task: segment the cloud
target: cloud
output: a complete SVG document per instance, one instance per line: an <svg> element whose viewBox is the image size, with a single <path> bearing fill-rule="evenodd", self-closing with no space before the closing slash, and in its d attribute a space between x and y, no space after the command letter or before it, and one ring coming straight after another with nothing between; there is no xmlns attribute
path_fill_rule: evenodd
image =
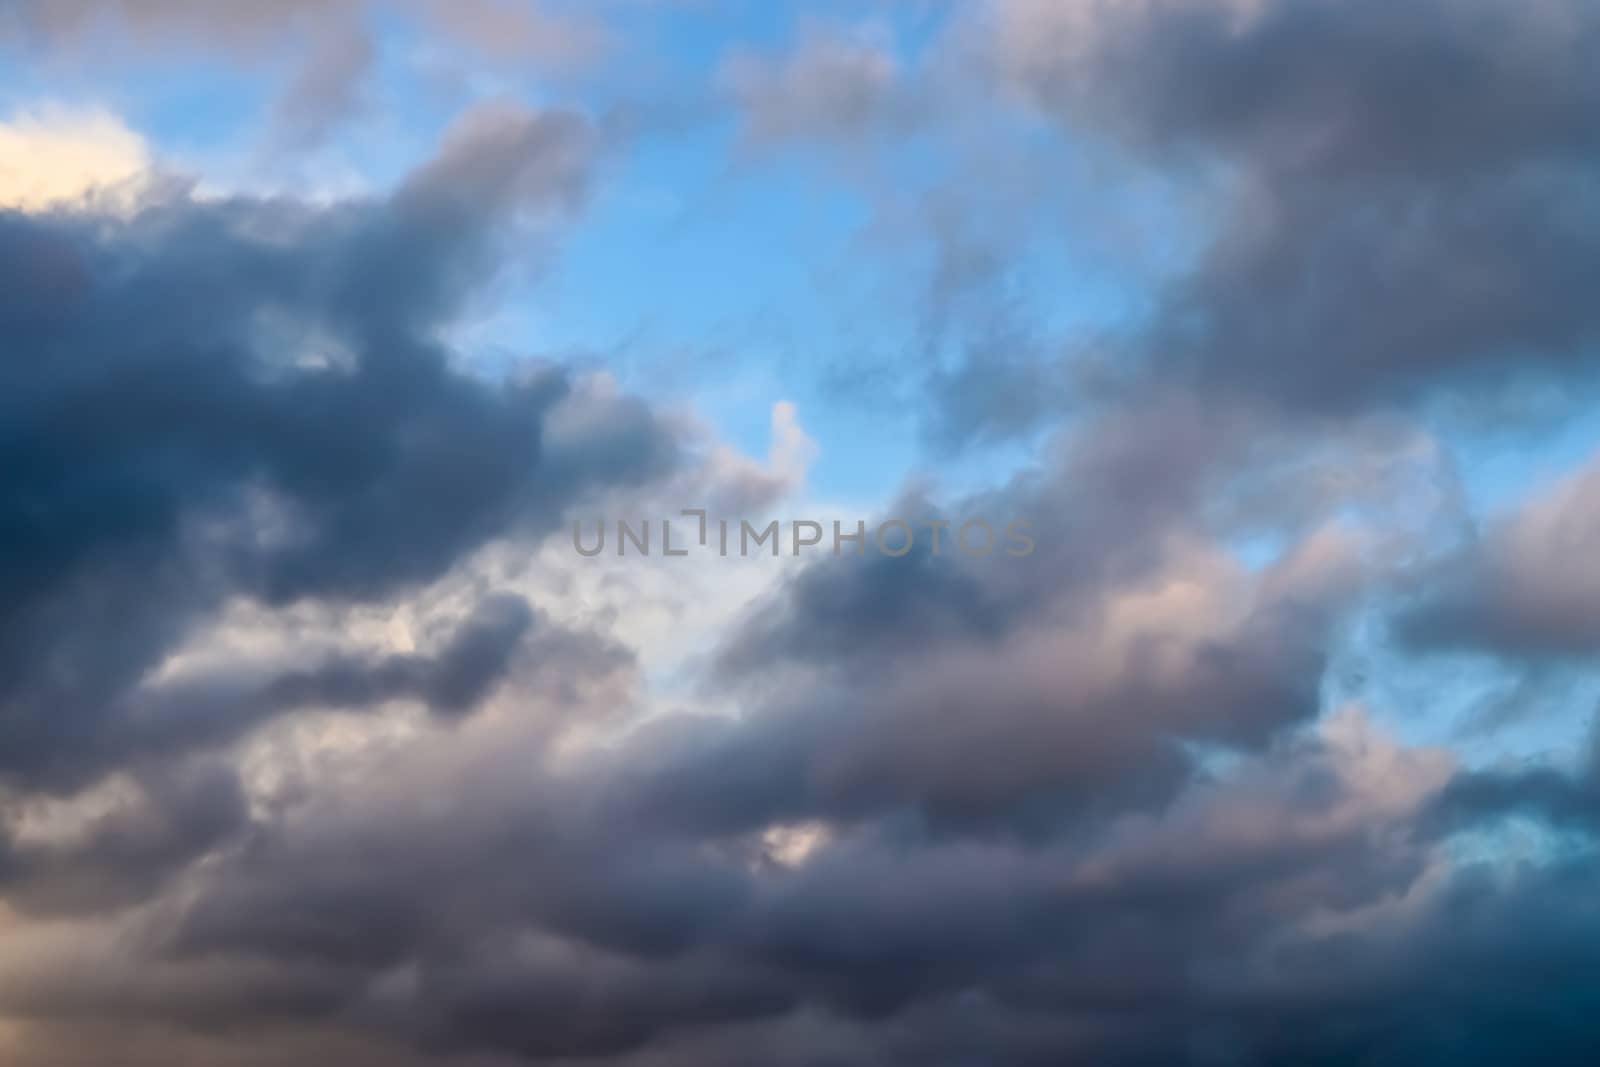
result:
<svg viewBox="0 0 1600 1067"><path fill-rule="evenodd" d="M520 62L531 61L555 67L585 64L603 54L611 43L603 20L577 14L583 7L557 3L515 3L504 0L415 0L415 5L443 31L470 46L475 51L490 58Z"/></svg>
<svg viewBox="0 0 1600 1067"><path fill-rule="evenodd" d="M797 42L786 54L732 60L739 109L748 137L876 149L878 165L849 168L883 216L925 201L939 208L895 238L894 255L926 242L935 266L925 295L934 335L908 342L929 437L946 448L1023 436L1120 386L1136 396L1155 382L1307 411L1341 414L1424 407L1444 397L1491 407L1517 386L1572 382L1592 387L1600 326L1583 297L1584 267L1600 244L1592 168L1600 147L1600 82L1585 59L1600 29L1589 5L1566 0L1510 6L1486 0L1393 5L1376 0L1125 0L1109 3L994 0L948 20L934 44L901 65L894 47L842 36ZM1090 239L1128 241L1102 232L1118 201L1106 184L1124 189L1163 262L1160 275L1138 277L1130 311L1076 331L991 328L996 303L1014 317L1016 278L1065 253L1075 274L1106 273L1113 255L1083 256ZM895 152L933 161L916 183L896 180ZM1146 191L1154 183L1173 212L1157 215ZM1019 202L1026 206L1021 225L1000 225Z"/></svg>
<svg viewBox="0 0 1600 1067"><path fill-rule="evenodd" d="M330 22L360 22L369 9L416 14L482 53L511 59L570 60L591 54L601 40L597 27L554 4L506 2L502 0L399 0L391 4L359 0L266 0L260 4L220 6L203 0L22 0L0 20L0 41L10 35L41 46L128 46L152 49L177 45L226 47L238 54L256 54L317 33Z"/></svg>
<svg viewBox="0 0 1600 1067"><path fill-rule="evenodd" d="M0 215L0 320L13 348L33 357L6 365L0 414L7 467L17 470L0 523L0 584L9 606L0 628L7 773L31 776L68 772L84 722L95 721L170 649L231 595L282 605L313 599L369 602L432 580L492 538L553 531L565 507L593 487L640 483L672 467L674 438L642 402L614 396L580 440L565 440L558 458L544 448L545 427L575 395L571 376L553 368L498 382L461 371L436 336L493 261L501 229L519 220L546 227L568 217L581 203L588 161L585 122L575 115L521 113L499 108L469 115L436 156L386 199L314 207L285 200L195 200L182 192L158 195L127 217ZM99 456L89 477L82 460Z"/></svg>
<svg viewBox="0 0 1600 1067"><path fill-rule="evenodd" d="M0 833L0 886L10 907L31 914L97 913L139 900L161 887L172 874L240 831L248 822L247 800L236 775L225 764L201 762L170 767L160 774L138 774L131 798L119 797L74 832L54 835L22 832Z"/></svg>
<svg viewBox="0 0 1600 1067"><path fill-rule="evenodd" d="M910 522L948 520L936 555L931 528L918 529L919 547L906 557L843 554L806 567L750 609L722 648L717 661L724 678L769 711L730 731L708 730L686 750L674 784L707 801L748 786L752 793L716 816L757 820L858 819L910 808L936 824L1024 825L1035 818L1067 817L1079 804L1143 803L1176 787L1191 770L1185 746L1194 742L1254 751L1316 714L1320 681L1338 621L1359 596L1364 565L1355 547L1286 553L1277 569L1248 575L1209 539L1196 496L1130 490L1144 468L1187 471L1191 493L1217 492L1237 473L1194 438L1175 407L1105 424L1036 479L960 501L902 498L887 513ZM955 548L958 525L977 518L1001 532L1013 519L1027 521L1036 543L1032 554L1017 558L999 550L975 560Z"/></svg>
<svg viewBox="0 0 1600 1067"><path fill-rule="evenodd" d="M295 147L314 145L326 138L337 125L359 111L367 102L366 82L375 64L377 49L358 20L345 19L320 36L276 102L273 135L280 143Z"/></svg>
<svg viewBox="0 0 1600 1067"><path fill-rule="evenodd" d="M329 794L200 873L181 915L149 921L138 1001L73 982L78 1010L221 1025L323 1029L331 1011L394 1048L499 1050L532 1062L572 1055L662 1062L731 1062L797 1027L802 1044L842 1042L846 1063L923 1062L952 1040L1019 1064L1044 1053L1148 1063L1209 1048L1288 1058L1399 1043L1443 1063L1459 1049L1437 1022L1496 1004L1504 1019L1533 1024L1541 1009L1492 977L1512 959L1576 978L1593 960L1593 913L1576 870L1523 873L1515 883L1494 885L1472 872L1439 884L1437 852L1405 828L1452 773L1443 753L1406 751L1352 710L1244 774L1190 784L1171 805L1062 828L1046 839L972 838L897 819L845 827L792 866L752 863L754 842L727 828L680 837L613 805L633 789L645 749L625 752L584 774L537 772L483 738L473 753L409 752L354 794ZM73 1010L62 986L37 974L26 1002L0 978L0 998L38 1018ZM1578 1063L1585 1030L1542 1030L1553 1063ZM1404 992L1425 1014L1397 1016L1382 1005ZM1542 919L1504 925L1524 906L1537 906ZM110 946L88 943L77 958L97 959ZM1444 972L1459 976L1448 995L1436 993ZM1330 999L1342 1005L1339 1026L1325 1017Z"/></svg>
<svg viewBox="0 0 1600 1067"><path fill-rule="evenodd" d="M1589 658L1600 652L1600 580L1592 563L1600 546L1600 465L1591 460L1582 469L1527 501L1515 513L1498 518L1476 539L1427 568L1416 579L1414 600L1403 609L1398 620L1400 635L1418 649L1466 648L1534 658Z"/></svg>
<svg viewBox="0 0 1600 1067"><path fill-rule="evenodd" d="M0 47L10 44L35 53L67 57L76 62L134 61L167 63L173 57L218 57L232 63L286 71L276 91L266 145L272 151L306 151L320 146L339 125L383 101L372 84L386 42L380 27L398 17L413 22L419 32L445 44L438 52L447 65L470 73L488 62L510 70L530 62L551 70L578 70L605 53L610 42L602 21L571 5L523 0L264 0L260 3L221 5L199 0L18 0L0 14Z"/></svg>
<svg viewBox="0 0 1600 1067"><path fill-rule="evenodd" d="M1191 272L1173 285L1138 344L1148 373L1234 394L1253 394L1307 408L1340 410L1408 403L1433 391L1591 372L1597 323L1574 296L1597 239L1590 166L1600 145L1600 82L1582 58L1600 29L1587 5L1561 2L1510 7L1492 3L1271 2L1056 4L1003 0L995 6L997 77L1075 135L1100 137L1155 166L1180 168L1198 181L1221 172L1220 225Z"/></svg>
<svg viewBox="0 0 1600 1067"><path fill-rule="evenodd" d="M142 138L113 115L103 111L71 111L57 108L18 113L0 124L0 208L35 212L79 201L98 192L105 192L144 176L150 168L150 154Z"/></svg>
<svg viewBox="0 0 1600 1067"><path fill-rule="evenodd" d="M901 94L899 64L885 44L862 35L858 38L814 29L790 53L777 57L746 53L731 55L724 63L722 79L742 117L747 137L756 144L820 138L866 138L911 119L915 98Z"/></svg>
<svg viewBox="0 0 1600 1067"><path fill-rule="evenodd" d="M561 544L575 516L665 514L701 502L767 508L807 487L827 414L776 402L764 463L727 449L679 400L636 394L610 373L533 360L487 362L450 340L509 262L550 269L631 143L578 103L479 102L389 191L344 199L208 195L163 178L118 203L0 210L0 850L0 1048L9 1063L272 1063L910 1066L1588 1063L1600 1041L1597 750L1514 765L1422 741L1446 694L1409 695L1434 649L1488 650L1509 663L1593 654L1594 465L1472 531L1473 512L1429 405L1503 402L1533 381L1562 388L1563 415L1588 397L1594 336L1583 267L1593 259L1594 21L1585 5L1299 0L994 1L943 19L927 53L902 39L802 31L789 49L737 47L719 75L747 144L829 140L866 150L913 132L934 157L976 124L1015 153L1081 151L1194 192L1205 207L1169 275L1093 338L1018 314L947 361L930 342L914 415L945 457L969 460L953 488L916 477L870 511L919 523L913 552L790 558L763 572L673 572L688 560L574 560ZM255 59L332 14L325 0L231 8L171 1L13 8L7 29L59 44L152 50L183 39ZM1055 218L1049 167L952 199L949 252L936 300L962 300L1011 264L1010 228L970 224L955 207ZM373 41L355 24L308 61L277 119L313 139L361 96ZM428 5L428 22L501 56L580 48L545 21L565 6ZM959 524L1028 522L1032 553L958 551ZM1395 685L1351 685L1385 620L1398 618ZM1035 445L1000 468L986 447L1018 437ZM934 103L960 98L963 114L947 127Z"/></svg>
<svg viewBox="0 0 1600 1067"><path fill-rule="evenodd" d="M271 0L267 3L220 8L203 0L158 0L152 4L132 0L21 0L0 23L0 31L40 43L80 40L125 31L141 44L157 44L192 35L240 48L254 47L341 5L335 0Z"/></svg>

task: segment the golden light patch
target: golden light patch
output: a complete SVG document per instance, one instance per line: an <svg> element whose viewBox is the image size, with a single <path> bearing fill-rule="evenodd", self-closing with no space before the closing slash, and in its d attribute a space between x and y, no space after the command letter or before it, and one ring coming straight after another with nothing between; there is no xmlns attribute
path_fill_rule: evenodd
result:
<svg viewBox="0 0 1600 1067"><path fill-rule="evenodd" d="M98 191L124 184L148 170L149 154L143 139L112 114L100 111L79 112L47 109L18 114L0 123L0 208L40 211L77 201Z"/></svg>

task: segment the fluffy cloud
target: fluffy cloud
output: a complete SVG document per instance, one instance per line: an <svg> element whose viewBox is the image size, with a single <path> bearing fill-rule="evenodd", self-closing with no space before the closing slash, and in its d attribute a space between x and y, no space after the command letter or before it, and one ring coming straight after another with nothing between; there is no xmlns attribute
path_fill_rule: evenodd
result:
<svg viewBox="0 0 1600 1067"><path fill-rule="evenodd" d="M75 112L49 108L40 112L21 113L0 124L0 209L40 211L121 186L145 174L150 164L148 149L140 136L107 112Z"/></svg>
<svg viewBox="0 0 1600 1067"><path fill-rule="evenodd" d="M309 599L369 602L444 575L465 553L497 536L554 529L566 505L592 487L643 481L672 466L674 438L643 403L616 396L582 442L566 442L558 462L543 452L544 425L573 397L574 383L560 370L538 370L498 383L461 372L434 336L490 259L497 229L518 218L542 226L570 214L582 198L590 155L586 122L576 115L495 110L470 115L431 160L386 200L316 208L284 201L195 201L182 191L157 195L126 219L74 214L0 217L0 275L8 280L0 320L25 360L4 368L5 464L16 471L5 506L3 590L9 607L0 628L7 771L27 778L71 776L97 765L100 744L116 746L122 718L145 722L134 698L140 680L226 599L243 594L279 606ZM376 690L471 693L478 682L457 675L493 667L501 658L461 644L439 664L374 664ZM355 691L366 668L333 662L325 669ZM280 705L288 691L270 686L257 699ZM480 638L521 617L502 613Z"/></svg>
<svg viewBox="0 0 1600 1067"><path fill-rule="evenodd" d="M1576 294L1596 245L1591 168L1600 139L1595 119L1600 83L1586 57L1600 29L1589 4L1560 2L1509 6L1489 2L1404 4L1310 0L1051 4L1016 0L997 4L999 75L1065 128L1104 137L1159 165L1222 170L1228 190L1217 235L1189 277L1178 282L1143 342L1151 372L1235 392L1256 392L1304 406L1338 408L1412 400L1435 384L1590 371L1597 324Z"/></svg>

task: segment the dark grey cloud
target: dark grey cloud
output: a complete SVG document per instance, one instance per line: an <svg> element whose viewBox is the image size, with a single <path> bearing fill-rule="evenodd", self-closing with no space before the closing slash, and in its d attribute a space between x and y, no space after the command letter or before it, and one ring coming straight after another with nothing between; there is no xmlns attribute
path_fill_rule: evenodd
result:
<svg viewBox="0 0 1600 1067"><path fill-rule="evenodd" d="M173 765L137 775L133 802L123 802L94 817L87 827L65 840L26 840L0 828L0 891L10 906L31 914L92 913L135 902L158 890L177 871L242 830L249 821L246 798L232 769L215 761ZM0 803L0 815L10 824L18 813Z"/></svg>
<svg viewBox="0 0 1600 1067"><path fill-rule="evenodd" d="M277 717L307 710L370 711L392 702L413 702L446 722L471 714L499 685L521 669L556 674L550 661L560 659L559 667L600 675L629 666L628 653L591 634L570 632L538 617L524 599L509 594L485 597L434 651L372 654L340 648L318 654L300 651L291 662L226 662L189 677L139 685L119 699L81 713L93 724L92 732L77 724L77 741L70 751L53 754L65 771L75 769L85 774L135 760L151 761L228 742ZM19 771L41 754L21 745L8 755Z"/></svg>
<svg viewBox="0 0 1600 1067"><path fill-rule="evenodd" d="M128 217L0 215L0 324L13 357L0 370L0 464L8 473L0 511L0 653L5 763L8 774L56 773L97 742L84 731L228 597L245 596L269 605L370 602L434 580L493 537L550 532L568 505L591 488L643 483L673 464L673 436L641 401L581 397L567 373L551 367L497 381L462 371L438 336L495 261L498 245L511 231L533 240L580 205L595 146L583 117L496 107L469 114L437 155L388 198L315 207L286 200L197 200L182 191L159 194ZM407 681L393 664L386 677L460 708L499 665L465 639L459 656ZM564 429L554 458L546 447L552 417L566 403L603 407L577 436Z"/></svg>
<svg viewBox="0 0 1600 1067"><path fill-rule="evenodd" d="M1441 189L1427 184L1409 188L1283 189L1244 193L1239 212L1257 217L1218 239L1193 277L1178 286L1149 341L1151 372L1180 375L1202 388L1261 394L1303 407L1340 410L1427 400L1439 387L1482 397L1532 377L1590 386L1598 327L1581 295L1585 267L1599 244L1593 183L1576 176L1529 173L1483 182L1466 176Z"/></svg>
<svg viewBox="0 0 1600 1067"><path fill-rule="evenodd" d="M737 1062L773 1042L821 1043L842 1063L1034 1063L1078 1055L1116 1063L1352 1062L1485 1062L1509 1048L1498 1027L1524 1028L1545 1062L1578 1064L1587 1041L1585 972L1594 962L1593 870L1580 861L1525 871L1509 883L1468 868L1411 907L1400 904L1441 860L1417 811L1450 770L1364 734L1358 725L1282 746L1257 770L1228 782L1197 781L1172 803L1133 819L1058 824L1051 836L1026 840L955 835L899 817L835 830L803 862L756 862L760 846L743 831L667 835L593 802L629 783L545 772L510 774L508 760L480 763L441 806L405 768L354 806L317 804L206 869L177 919L146 931L147 974L211 974L210 1025L351 1027L423 1051L500 1050L514 1062ZM144 1018L180 1019L195 1008L179 978L156 978L136 1005ZM620 754L611 771L626 771L649 758L650 746ZM1550 984L1504 981L1505 968L1536 969ZM66 1007L34 994L30 1013L48 1018Z"/></svg>
<svg viewBox="0 0 1600 1067"><path fill-rule="evenodd" d="M1580 162L1600 144L1600 127L1594 107L1600 87L1586 58L1600 29L1588 4L1563 0L1548 4L1508 6L1488 0L1430 0L1396 7L1366 0L1330 3L1325 0L1157 2L1076 7L1032 0L1000 0L995 6L997 49L991 59L1015 86L1066 124L1101 127L1156 155L1216 154L1260 166L1273 175L1301 175L1318 182L1360 174L1464 177L1546 157Z"/></svg>
<svg viewBox="0 0 1600 1067"><path fill-rule="evenodd" d="M1109 420L1042 474L1005 489L939 506L914 496L888 512L914 522L923 517L980 518L1000 529L1015 516L1031 523L1033 554L1012 558L1001 548L977 560L957 550L953 525L934 556L930 530L920 530L917 550L903 557L841 555L806 568L751 609L716 660L721 680L766 711L737 726L688 725L650 741L662 752L641 817L679 810L717 826L751 827L774 821L872 819L910 810L935 825L1022 832L1169 796L1193 771L1188 745L1257 750L1316 715L1322 678L1342 619L1360 600L1359 568L1342 556L1252 577L1214 553L1202 503L1228 483L1224 426L1176 403L1138 418ZM1165 602L1163 589L1187 590ZM1158 467L1172 480L1149 480Z"/></svg>
<svg viewBox="0 0 1600 1067"><path fill-rule="evenodd" d="M997 45L992 61L1002 79L1058 121L1067 135L1107 139L1146 162L1223 186L1216 232L1188 275L1175 282L1137 345L1150 374L1236 395L1253 393L1306 408L1342 410L1415 401L1438 389L1494 385L1529 376L1590 377L1598 324L1580 293L1599 238L1592 170L1600 140L1600 81L1585 58L1600 38L1600 22L1589 4L1323 2L1061 5L1012 0L996 5Z"/></svg>
<svg viewBox="0 0 1600 1067"><path fill-rule="evenodd" d="M1516 770L1487 770L1460 776L1438 799L1438 817L1449 825L1466 825L1507 817L1522 817L1560 829L1574 828L1593 833L1600 827L1600 775L1592 764L1572 771L1545 766Z"/></svg>
<svg viewBox="0 0 1600 1067"><path fill-rule="evenodd" d="M291 705L362 705L402 696L414 696L438 714L457 714L481 701L488 686L504 672L511 653L533 622L531 611L522 599L508 596L488 599L451 639L433 662L413 654L390 655L375 662L336 656L308 670L291 672L273 680L262 695L269 702Z"/></svg>

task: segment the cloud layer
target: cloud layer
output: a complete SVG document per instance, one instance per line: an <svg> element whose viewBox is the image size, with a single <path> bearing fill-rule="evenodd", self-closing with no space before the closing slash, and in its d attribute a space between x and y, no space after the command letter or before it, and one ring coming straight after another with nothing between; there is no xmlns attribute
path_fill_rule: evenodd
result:
<svg viewBox="0 0 1600 1067"><path fill-rule="evenodd" d="M723 38L699 93L639 99L643 68L558 93L489 93L450 120L427 155L377 191L345 196L215 191L152 164L120 125L0 125L0 1051L14 1064L267 1064L966 1065L1587 1064L1600 1043L1600 737L1574 697L1553 757L1522 763L1426 733L1398 678L1451 688L1439 664L1589 677L1600 649L1600 478L1593 458L1478 518L1459 451L1543 442L1526 423L1487 428L1526 403L1576 434L1593 399L1600 94L1596 10L1584 2L1296 0L989 1L968 9L860 28L801 21L784 40ZM714 503L761 512L804 504L821 437L787 400L771 405L765 466L696 424L679 392L633 387L590 359L505 358L474 343L509 274L538 288L663 127L681 142L717 137L718 167L781 167L793 147L869 207L852 266L889 273L932 248L905 402L918 439L972 461L948 482L896 478L863 515L1028 520L1035 551L977 557L922 539L902 557L821 553L762 571L566 553L571 522ZM228 9L189 3L27 5L0 21L0 38L137 56L178 39L246 66L304 25L337 29L261 112L291 150L318 151L386 60L385 15L422 19L471 56L595 62L612 42L565 5L300 4ZM1052 181L1092 166L1141 187L1179 219L1161 270L1092 328L1040 320L985 272L1079 231L1020 236L983 218L1064 219ZM693 630L691 658L629 635L653 612ZM946 349L982 306L1001 326ZM642 243L607 236L619 279ZM746 582L734 611L704 590Z"/></svg>

